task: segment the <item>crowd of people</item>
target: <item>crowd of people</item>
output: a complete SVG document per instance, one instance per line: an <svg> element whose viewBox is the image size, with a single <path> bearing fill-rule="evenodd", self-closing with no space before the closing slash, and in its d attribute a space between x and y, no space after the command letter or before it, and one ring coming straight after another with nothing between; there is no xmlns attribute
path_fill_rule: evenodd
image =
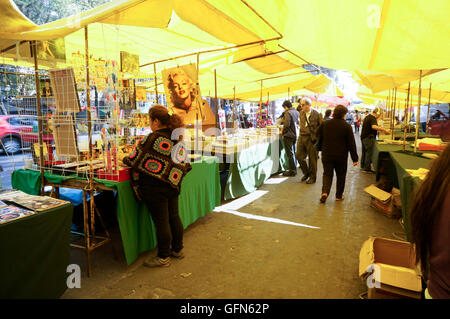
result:
<svg viewBox="0 0 450 319"><path fill-rule="evenodd" d="M384 128L377 123L382 111L376 106L371 112L350 114L345 106L339 105L335 107L333 111L327 110L323 119L319 113L311 109L311 100L303 97L299 102L298 110L294 109L288 100L283 103L284 112L282 116L283 122L282 136L289 161L289 168L282 175L287 176L295 176L297 172L295 161L296 159L303 174L301 181L307 181L308 185L316 182L317 162L320 151L323 168L322 191L319 201L325 203L330 193L334 172L337 178L335 198L337 202L344 199L345 180L349 153L353 164L357 167L360 157L361 171L372 173L371 169L372 153L378 132L389 134L389 130ZM412 238L416 254L416 264L420 266L427 287L424 292L425 298L450 298L450 256L448 231L450 224L450 147L446 147L440 156L432 162L429 173L414 194L410 211ZM354 133L360 133L362 152L359 158L356 148ZM307 156L309 160L308 166L305 160Z"/></svg>
<svg viewBox="0 0 450 319"><path fill-rule="evenodd" d="M390 132L377 124L381 112L379 108L374 108L370 114L364 114L364 118L357 114L349 120L347 107L340 105L336 106L332 112L327 111L324 117L312 108L311 99L301 98L296 110L288 100L283 103L284 112L281 118L283 127L282 135L289 164L283 176L297 176L297 162L303 175L301 181L313 185L316 181L318 155L320 151L323 166L322 191L319 201L325 203L330 194L334 173L337 179L335 197L336 201L344 200L344 192L349 153L354 166L358 166L359 160L352 124L355 119L362 122L360 138L362 146L361 167L363 171L370 172L371 156L377 133L381 131ZM157 255L144 261L146 267L168 267L172 258L183 259L183 228L178 209L178 199L181 189L181 181L192 168L186 160L186 151L181 147L177 147L177 140L172 140L172 131L185 125L182 118L161 105L154 105L149 111L150 124L152 132L141 140L130 155L123 158L123 162L131 168L131 185L137 200L146 204L155 225L158 248ZM420 265L427 283L425 298L450 298L450 274L449 270L450 256L448 234L450 215L450 150L448 146L441 155L434 161L426 178L418 189L412 202L411 216L412 242L416 248L416 263ZM176 162L171 155L175 151Z"/></svg>
<svg viewBox="0 0 450 319"><path fill-rule="evenodd" d="M306 97L298 100L298 105L297 109L293 107L291 102L287 100L283 102L284 112L279 123L283 125L282 135L288 160L288 168L282 175L291 177L297 175L297 163L303 175L300 181L309 184L315 184L317 177L317 163L320 151L323 168L321 204L325 202L329 195L334 173L337 179L336 192L336 201L344 200L345 179L347 170L348 153L350 155L354 166L358 166L359 158L356 148L354 133L360 133L362 147L361 160L361 169L365 172L372 173L371 166L372 152L378 131L388 133L390 131L378 125L377 120L381 113L379 108L375 107L370 115L367 111L361 114L358 110L351 114L344 105L338 105L333 110L327 109L324 117L318 112L312 108L312 101Z"/></svg>

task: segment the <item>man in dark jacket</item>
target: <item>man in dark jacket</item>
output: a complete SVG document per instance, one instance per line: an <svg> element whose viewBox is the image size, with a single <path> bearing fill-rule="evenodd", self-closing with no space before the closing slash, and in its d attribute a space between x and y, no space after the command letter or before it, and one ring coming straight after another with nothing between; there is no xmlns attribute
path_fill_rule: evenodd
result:
<svg viewBox="0 0 450 319"><path fill-rule="evenodd" d="M297 130L299 122L299 114L297 110L293 108L290 101L286 100L282 105L285 111L283 115L283 128L282 135L288 160L289 166L287 171L283 173L283 176L296 176L296 166L294 158L294 146L296 142L297 136Z"/></svg>
<svg viewBox="0 0 450 319"><path fill-rule="evenodd" d="M378 125L377 120L380 116L380 109L377 107L368 115L364 119L360 135L361 140L362 144L361 167L363 170L363 172L374 173L371 169L372 157L373 149L375 144L378 131L387 133L389 135L390 131Z"/></svg>
<svg viewBox="0 0 450 319"><path fill-rule="evenodd" d="M335 170L337 179L336 188L336 201L345 199L343 195L345 184L345 180L347 169L348 153L350 152L351 158L354 166L358 165L358 157L352 128L350 124L346 123L345 116L348 111L345 106L339 105L334 109L333 115L333 119L323 122L318 131L318 139L317 148L322 152L323 174L322 194L320 200L321 204L325 202L330 192L333 176Z"/></svg>
<svg viewBox="0 0 450 319"><path fill-rule="evenodd" d="M311 108L312 103L309 98L302 98L301 105L302 110L300 113L300 135L297 142L297 146L296 157L300 165L300 167L304 175L301 181L307 180L306 184L312 184L316 182L317 162L318 155L314 145L317 140L317 131L322 121L322 117L320 113ZM305 160L307 156L309 160L309 164L308 166Z"/></svg>

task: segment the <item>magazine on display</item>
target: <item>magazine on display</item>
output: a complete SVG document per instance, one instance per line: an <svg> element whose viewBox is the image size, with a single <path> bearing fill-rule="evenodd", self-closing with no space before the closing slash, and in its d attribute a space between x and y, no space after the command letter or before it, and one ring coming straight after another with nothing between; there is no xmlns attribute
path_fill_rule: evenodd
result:
<svg viewBox="0 0 450 319"><path fill-rule="evenodd" d="M61 200L46 196L36 196L27 194L21 191L12 190L9 192L0 193L0 201L3 201L5 203L18 205L24 208L32 210L37 212L44 211L53 208L55 208L66 204L70 202Z"/></svg>
<svg viewBox="0 0 450 319"><path fill-rule="evenodd" d="M28 216L35 214L35 212L18 207L11 205L8 205L0 207L0 224L6 223L15 220Z"/></svg>

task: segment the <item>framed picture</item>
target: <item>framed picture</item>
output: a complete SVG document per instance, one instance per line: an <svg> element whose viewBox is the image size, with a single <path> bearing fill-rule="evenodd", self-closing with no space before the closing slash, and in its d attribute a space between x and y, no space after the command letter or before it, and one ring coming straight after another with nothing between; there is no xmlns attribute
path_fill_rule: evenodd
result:
<svg viewBox="0 0 450 319"><path fill-rule="evenodd" d="M136 92L134 80L127 79L129 80L122 80L121 82L120 93L119 108L123 110L127 110L136 109Z"/></svg>
<svg viewBox="0 0 450 319"><path fill-rule="evenodd" d="M146 101L147 99L147 95L146 97L147 92L145 87L141 86L136 86L136 101Z"/></svg>
<svg viewBox="0 0 450 319"><path fill-rule="evenodd" d="M209 105L206 100L202 100L201 96L196 64L189 64L185 65L163 70L162 73L164 87L168 108L178 115L182 118L186 126L194 124L196 120L201 121L203 125L215 125L216 121L216 118Z"/></svg>
<svg viewBox="0 0 450 319"><path fill-rule="evenodd" d="M65 41L64 38L60 38L52 40L38 41L37 46L37 53L38 59L45 60L53 60L66 61Z"/></svg>
<svg viewBox="0 0 450 319"><path fill-rule="evenodd" d="M53 97L53 90L51 85L51 81L48 79L40 79L40 91L41 97Z"/></svg>
<svg viewBox="0 0 450 319"><path fill-rule="evenodd" d="M120 51L121 65L121 72L126 73L134 74L134 75L139 73L139 56L134 54L129 53L124 51Z"/></svg>

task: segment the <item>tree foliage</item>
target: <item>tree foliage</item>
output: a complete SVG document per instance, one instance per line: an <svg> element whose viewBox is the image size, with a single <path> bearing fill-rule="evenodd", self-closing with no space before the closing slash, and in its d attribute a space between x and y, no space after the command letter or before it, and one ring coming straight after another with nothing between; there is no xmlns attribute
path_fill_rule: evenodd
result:
<svg viewBox="0 0 450 319"><path fill-rule="evenodd" d="M47 23L85 11L111 1L112 0L13 0L25 16L38 25Z"/></svg>

